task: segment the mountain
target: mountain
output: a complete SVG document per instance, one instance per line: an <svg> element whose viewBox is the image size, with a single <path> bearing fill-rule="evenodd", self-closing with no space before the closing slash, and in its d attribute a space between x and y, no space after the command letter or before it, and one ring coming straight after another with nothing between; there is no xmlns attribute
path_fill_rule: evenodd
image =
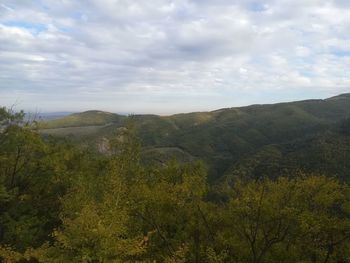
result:
<svg viewBox="0 0 350 263"><path fill-rule="evenodd" d="M244 167L242 163L247 162L248 158L253 158L269 149L265 155L270 156L274 154L284 156L301 155L304 149L313 149L319 151L316 145L320 138L331 138L332 134L337 138L347 137L342 133L338 132L343 122L350 118L350 94L343 94L338 96L323 100L311 100L283 103L230 108L222 109L210 112L199 112L167 116L147 115L124 116L100 111L91 111L74 114L62 118L41 123L42 133L67 138L86 143L96 143L103 138L111 138L115 130L125 125L128 120L132 119L142 143L145 155L158 156L154 159L161 161L174 155L178 158L185 160L202 159L207 165L210 172L210 180L216 180L221 174L230 173L233 168Z"/></svg>

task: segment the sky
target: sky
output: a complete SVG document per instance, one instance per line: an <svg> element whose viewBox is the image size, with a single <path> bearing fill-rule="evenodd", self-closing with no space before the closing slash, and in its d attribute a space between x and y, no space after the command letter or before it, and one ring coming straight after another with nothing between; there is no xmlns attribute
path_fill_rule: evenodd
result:
<svg viewBox="0 0 350 263"><path fill-rule="evenodd" d="M350 91L350 0L149 0L0 0L0 105L7 106L14 105L18 108L37 112L78 111L95 109L121 113L144 113L169 114L183 112L202 111L260 103L271 103L316 98L325 98Z"/></svg>

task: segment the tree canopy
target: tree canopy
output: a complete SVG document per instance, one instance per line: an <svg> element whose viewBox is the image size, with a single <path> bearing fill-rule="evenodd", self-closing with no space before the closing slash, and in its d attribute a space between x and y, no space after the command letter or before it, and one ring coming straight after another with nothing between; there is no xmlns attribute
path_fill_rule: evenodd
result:
<svg viewBox="0 0 350 263"><path fill-rule="evenodd" d="M1 130L0 135L0 260L5 263L26 262L82 262L86 263L133 262L193 262L197 263L232 262L350 262L350 189L346 181L338 177L294 170L287 172L276 168L275 160L282 161L284 156L275 147L269 147L237 166L230 174L215 184L208 183L206 165L199 161L181 163L174 160L159 164L144 164L141 160L141 149L133 123L128 124L124 129L117 129L112 139L108 140L108 153L101 154L81 145L40 135L33 125L24 123L22 113L14 113L2 107L0 111Z"/></svg>

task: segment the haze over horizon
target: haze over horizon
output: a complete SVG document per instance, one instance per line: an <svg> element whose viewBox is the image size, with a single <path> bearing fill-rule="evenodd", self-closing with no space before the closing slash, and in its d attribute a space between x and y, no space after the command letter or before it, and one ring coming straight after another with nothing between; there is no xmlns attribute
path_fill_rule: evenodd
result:
<svg viewBox="0 0 350 263"><path fill-rule="evenodd" d="M115 111L110 111L97 108L89 108L76 111L40 111L39 109L31 110L24 112L30 117L34 117L37 115L43 118L49 117L58 118L69 115L78 113L76 114L87 112L98 112L109 113L127 116L128 115L141 115L146 114L144 115L152 114L150 115L168 116L198 112L211 112L226 109L237 108L241 108L259 105L272 105L289 103L298 102L318 100L325 100L343 96L350 97L350 93L342 93L331 97L321 98L308 98L299 100L291 101L279 101L268 103L255 103L235 106L231 106L211 109L204 110L184 111L179 111L167 113L163 113L159 112L158 113L150 112L137 112L133 111L129 112ZM18 105L11 105L18 111Z"/></svg>
<svg viewBox="0 0 350 263"><path fill-rule="evenodd" d="M228 107L308 99L322 99L350 91L350 0L268 0L264 1L242 0L229 1L225 0L177 0L132 1L120 0L56 1L52 0L14 1L0 0L0 105L7 106L14 104L27 111L54 112L60 111L73 112L94 109L115 112L167 114L195 111L205 111Z"/></svg>

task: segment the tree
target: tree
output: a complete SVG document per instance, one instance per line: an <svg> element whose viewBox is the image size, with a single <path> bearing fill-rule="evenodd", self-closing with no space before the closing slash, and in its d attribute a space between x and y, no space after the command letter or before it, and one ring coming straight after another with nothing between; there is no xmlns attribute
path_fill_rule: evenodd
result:
<svg viewBox="0 0 350 263"><path fill-rule="evenodd" d="M133 141L132 132L123 131L123 137L118 137L110 144L111 155L104 158L102 157L88 163L89 167L77 176L71 188L62 200L63 206L60 215L62 224L54 233L55 245L46 249L45 256L41 258L42 261L71 262L128 262L138 258L143 253L145 245L144 235L129 225L130 219L131 202L129 197L130 181L137 176L139 159L135 156L137 143Z"/></svg>
<svg viewBox="0 0 350 263"><path fill-rule="evenodd" d="M349 245L350 231L349 211L350 199L348 186L343 185L334 179L320 176L310 176L291 179L281 177L276 181L266 180L244 183L240 181L236 182L223 214L221 230L218 232L217 239L222 248L228 248L228 256L234 262L252 262L256 263L267 262L335 262L350 256L344 248Z"/></svg>
<svg viewBox="0 0 350 263"><path fill-rule="evenodd" d="M207 191L206 176L205 171L200 163L194 164L182 165L172 161L157 169L152 169L148 175L143 177L133 191L135 206L134 212L135 222L139 221L142 226L143 231L148 234L148 241L147 258L159 261L166 261L182 262L184 257L192 262L201 262L201 255L205 248L205 241L210 237L210 231L205 221L206 207L204 200Z"/></svg>
<svg viewBox="0 0 350 263"><path fill-rule="evenodd" d="M70 173L74 174L77 164L76 159L77 151L67 144L43 139L32 126L23 122L23 113L14 113L1 108L0 113L1 117L0 121L3 125L0 134L0 234L1 258L6 251L14 251L9 255L22 254L33 248L38 248L44 243L51 240L50 235L55 227L59 225L60 198L64 193L69 184Z"/></svg>

